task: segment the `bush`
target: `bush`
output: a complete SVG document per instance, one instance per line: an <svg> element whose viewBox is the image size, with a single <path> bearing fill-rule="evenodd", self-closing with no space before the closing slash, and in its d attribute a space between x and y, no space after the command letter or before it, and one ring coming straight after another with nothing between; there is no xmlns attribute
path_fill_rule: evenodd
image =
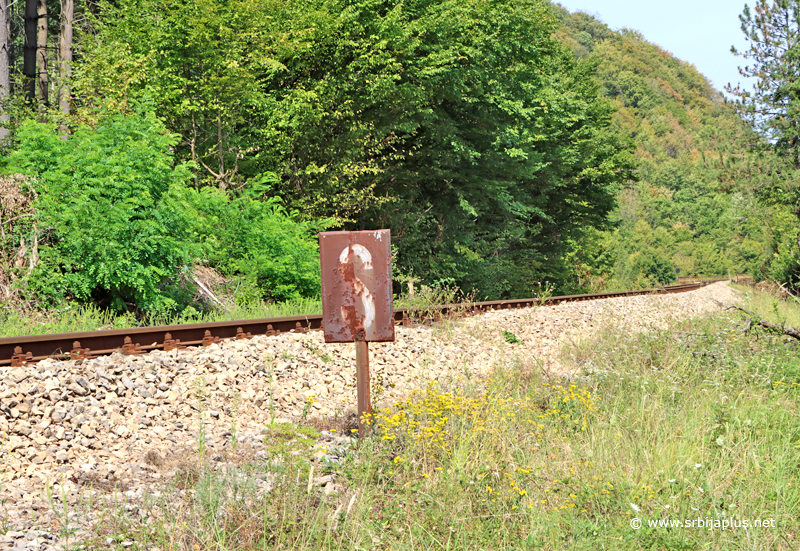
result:
<svg viewBox="0 0 800 551"><path fill-rule="evenodd" d="M677 277L670 261L661 255L653 252L654 253L641 255L637 259L638 268L642 274L651 278L660 284L665 285L676 281Z"/></svg>
<svg viewBox="0 0 800 551"><path fill-rule="evenodd" d="M226 276L244 278L243 284L254 299L288 300L318 296L320 291L320 273L318 244L313 234L326 226L326 222L312 223L302 221L293 213L286 212L279 198L255 199L247 196L232 198L224 192L213 188L207 188L199 192L187 190L187 202L192 205L194 238L199 245L206 261Z"/></svg>
<svg viewBox="0 0 800 551"><path fill-rule="evenodd" d="M6 168L33 177L39 195L36 206L42 245L41 260L28 283L36 294L50 302L72 297L82 301L91 299L101 305L120 310L136 307L144 310L169 309L177 305L170 284L178 270L191 256L183 241L187 226L185 218L176 207L175 194L190 174L184 165L174 167L170 148L177 143L177 136L168 133L152 112L131 114L101 115L96 128L81 126L65 141L52 125L29 121L21 124L18 134L18 147L8 158Z"/></svg>
<svg viewBox="0 0 800 551"><path fill-rule="evenodd" d="M52 125L33 122L22 123L18 135L18 149L6 160L6 170L23 173L34 179L38 197L35 203L40 245L40 262L27 281L30 290L49 305L73 299L115 309L170 313L192 302L192 287L179 276L181 268L202 257L226 275L244 279L248 288L256 287L258 298L281 300L318 296L320 284L318 245L312 234L316 227L286 212L277 198L233 198L218 189L193 190L185 185L191 175L185 164L174 165L172 150L179 138L167 132L159 119L149 111L130 114L101 114L95 127L81 126L65 141Z"/></svg>

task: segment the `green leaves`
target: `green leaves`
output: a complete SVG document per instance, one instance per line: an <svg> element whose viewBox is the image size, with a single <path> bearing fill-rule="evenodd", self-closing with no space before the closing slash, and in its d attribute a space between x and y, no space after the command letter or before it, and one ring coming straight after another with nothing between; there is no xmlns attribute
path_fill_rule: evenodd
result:
<svg viewBox="0 0 800 551"><path fill-rule="evenodd" d="M126 109L130 102L148 98L169 127L181 136L176 144L179 155L196 163L198 180L226 187L236 180L242 153L252 146L250 127L254 120L263 122L261 110L265 107L264 84L285 70L273 57L272 52L283 50L303 36L291 35L281 28L285 19L294 17L293 9L302 10L301 4L291 8L279 1L257 2L249 0L172 0L165 2L153 0L130 0L117 3L105 3L94 23L96 32L82 41L82 57L76 68L76 88L81 90L88 104Z"/></svg>
<svg viewBox="0 0 800 551"><path fill-rule="evenodd" d="M749 144L758 138L695 68L632 31L613 32L590 15L554 8L560 20L563 39L580 57L593 56L602 92L615 102L614 128L636 146L637 180L619 193L619 207L610 215L617 229L595 240L590 232L571 242L570 267L577 266L574 292L604 284L627 289L630 285L663 283L673 279L675 267L681 270L681 275L725 275L730 272L763 273L770 255L771 227L776 223L775 212L755 203L755 190L763 190L769 163L749 152ZM590 41L580 33L589 33Z"/></svg>
<svg viewBox="0 0 800 551"><path fill-rule="evenodd" d="M138 113L128 115L103 115L96 129L81 126L66 142L47 124L28 122L23 124L18 134L19 147L8 159L8 169L25 173L38 179L37 217L46 237L42 260L30 283L35 290L52 298L72 297L81 300L93 299L101 304L122 310L134 305L143 309L171 308L176 304L164 287L190 255L181 242L186 230L186 221L175 207L173 192L190 176L183 165L173 168L169 148L176 140L151 113Z"/></svg>
<svg viewBox="0 0 800 551"><path fill-rule="evenodd" d="M262 299L282 300L318 296L320 287L319 249L313 235L326 227L326 221L314 224L301 221L296 214L287 213L278 199L272 198L262 201L244 197L234 199L220 190L206 189L199 193L189 190L185 192L192 213L194 240L199 246L204 259L228 277L245 279L259 288Z"/></svg>
<svg viewBox="0 0 800 551"><path fill-rule="evenodd" d="M307 220L331 219L342 229L391 227L399 253L396 260L404 272L418 274L429 282L445 278L493 297L524 292L541 275L541 266L556 266L565 253L564 243L593 227L604 227L617 190L632 171L631 153L610 126L613 107L600 97L593 66L579 62L553 36L556 22L544 0L408 0L310 0L303 2L232 0L124 0L103 5L94 36L86 38L76 89L92 101L125 105L132 99L149 98L180 139L174 146L179 159L194 162L196 186L211 185L253 198L262 197L263 175L270 174L269 188Z"/></svg>
<svg viewBox="0 0 800 551"><path fill-rule="evenodd" d="M333 37L311 55L326 77L298 81L313 89L322 104L336 106L335 113L310 120L293 136L293 163L300 167L325 167L324 171L293 170L283 188L290 201L317 215L334 214L349 228L391 226L400 253L396 259L403 271L421 274L427 281L452 278L484 295L497 296L527 290L537 271L513 270L521 262L530 267L560 253L560 240L592 226L602 226L614 200L614 192L630 168L630 156L610 127L610 107L600 99L589 68L579 64L551 37L554 22L543 2L429 2L381 3L352 1L329 3L338 17Z"/></svg>
<svg viewBox="0 0 800 551"><path fill-rule="evenodd" d="M737 108L753 125L780 148L790 155L796 168L800 165L800 82L797 73L797 66L800 58L800 3L796 0L778 1L757 0L752 13L747 5L740 17L742 31L751 45L746 52L738 52L732 47L733 53L742 57L747 61L747 65L739 69L742 76L758 79L752 91L728 84L728 91L738 98Z"/></svg>
<svg viewBox="0 0 800 551"><path fill-rule="evenodd" d="M244 279L259 290L260 298L285 299L316 296L319 292L318 248L313 234L326 225L303 223L284 209L279 199L266 197L271 175L263 175L256 199L246 196L233 200L228 194L210 187L199 192L186 186L191 176L186 164L175 164L171 149L177 140L150 111L125 114L100 114L96 128L80 127L65 142L53 127L40 123L26 122L18 132L19 147L8 159L7 170L22 171L37 179L38 199L35 204L40 231L41 261L28 284L38 296L54 301L69 299L94 302L120 310L168 311L183 306L191 297L191 284L180 284L179 272L199 258L234 279Z"/></svg>
<svg viewBox="0 0 800 551"><path fill-rule="evenodd" d="M800 186L796 175L800 164L800 79L797 69L800 58L800 4L797 0L757 1L752 11L746 5L740 18L742 31L750 44L748 51L738 53L733 47L731 52L744 58L747 64L739 69L742 76L755 78L756 82L751 89L728 85L727 91L737 97L735 108L764 139L751 144L759 168L751 178L757 181L756 189L763 204L777 210L773 222L770 226L772 257L763 263L761 273L797 288L800 283L800 241L798 237L798 222L800 218ZM787 214L796 216L795 224L786 224Z"/></svg>

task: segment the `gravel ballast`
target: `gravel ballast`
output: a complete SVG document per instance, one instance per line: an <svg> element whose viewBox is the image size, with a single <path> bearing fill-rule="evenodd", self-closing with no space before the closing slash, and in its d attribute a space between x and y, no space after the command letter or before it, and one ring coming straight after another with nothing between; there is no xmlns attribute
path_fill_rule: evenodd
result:
<svg viewBox="0 0 800 551"><path fill-rule="evenodd" d="M126 356L119 354L81 361L44 361L32 366L0 368L0 517L10 529L0 537L0 548L35 550L63 549L57 526L64 523L64 515L90 493L116 492L135 509L145 493L174 478L189 458L196 457L201 429L208 459L221 467L243 460L262 461L267 459L263 443L265 426L272 422L297 421L303 418L346 418L356 405L354 346L324 343L321 331L221 342L208 347ZM667 327L670 322L706 314L733 303L738 293L722 282L695 291L665 295L648 295L570 303L528 309L496 311L465 319L431 326L396 327L396 343L370 343L371 375L374 400L388 404L431 382L488 375L498 364L524 358L555 374L570 374L559 360L564 344L588 337L609 324L635 332ZM311 460L336 460L351 443L347 435L325 431L309 454ZM91 517L74 517L78 532L72 535L73 543ZM500 332L512 332L522 343L510 345ZM316 480L327 491L337 491L333 480ZM232 431L237 435L237 450L232 450Z"/></svg>

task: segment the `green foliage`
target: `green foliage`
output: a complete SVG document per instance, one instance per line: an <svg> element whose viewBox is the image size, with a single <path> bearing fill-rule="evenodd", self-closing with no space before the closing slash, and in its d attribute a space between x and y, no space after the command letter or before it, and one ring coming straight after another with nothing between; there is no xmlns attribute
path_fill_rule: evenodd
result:
<svg viewBox="0 0 800 551"><path fill-rule="evenodd" d="M755 78L756 82L752 89L728 86L728 92L737 97L736 110L765 139L751 143L753 153L760 161L759 170L751 175L757 186L759 200L777 214L770 225L772 257L761 268L761 275L788 283L796 288L800 285L800 241L798 237L798 222L800 218L800 184L796 172L800 165L800 79L797 72L797 61L800 54L800 3L796 0L757 0L752 10L746 4L740 18L742 31L750 44L746 51L739 53L734 47L731 52L744 58L747 65L738 69L743 76ZM796 219L792 222L787 219L789 212Z"/></svg>
<svg viewBox="0 0 800 551"><path fill-rule="evenodd" d="M40 262L27 283L39 297L51 299L74 298L122 310L134 305L144 309L169 309L175 306L176 289L171 284L179 267L191 256L182 241L188 227L176 200L176 191L190 175L183 165L173 166L170 149L176 140L151 113L102 116L96 128L80 127L66 140L49 124L28 122L22 124L17 135L18 147L6 160L7 170L24 173L36 179L38 199L35 203L41 238Z"/></svg>
<svg viewBox="0 0 800 551"><path fill-rule="evenodd" d="M332 219L343 229L390 227L399 252L396 261L404 273L416 273L427 283L449 279L484 296L523 294L540 275L559 282L567 238L579 238L588 228L605 226L617 190L632 166L632 157L610 125L613 106L600 98L591 65L579 62L552 36L555 26L547 4L540 0L483 2L446 0L429 1L319 0L298 3L204 0L187 4L181 1L125 0L103 5L93 35L86 38L77 87L87 97L124 104L131 99L150 97L181 140L176 147L178 158L197 161L196 184L213 181L223 188L234 184L252 197L266 181L290 209L298 209L307 220Z"/></svg>
<svg viewBox="0 0 800 551"><path fill-rule="evenodd" d="M731 272L761 274L772 272L772 230L780 213L755 199L767 169L765 157L753 155L748 147L758 137L744 125L732 108L694 67L644 39L640 34L627 30L613 32L589 15L555 8L564 42L571 45L578 56L593 56L603 92L616 103L615 127L636 145L639 183L632 184L619 195L619 207L610 215L616 229L600 236L588 234L572 243L576 283L575 290L596 288L601 281L615 288L668 283L674 279L676 267L684 275L726 275ZM580 34L590 33L591 41Z"/></svg>
<svg viewBox="0 0 800 551"><path fill-rule="evenodd" d="M677 277L670 261L663 256L653 251L647 251L634 253L633 258L633 265L637 272L654 281L660 285L665 285L676 281Z"/></svg>
<svg viewBox="0 0 800 551"><path fill-rule="evenodd" d="M18 147L7 159L6 169L35 177L38 197L34 204L39 235L39 263L26 282L33 294L51 303L74 299L116 309L167 313L192 302L193 282L186 272L198 257L236 281L240 287L251 290L249 300L246 293L236 293L250 303L263 299L288 300L319 295L318 246L312 234L325 223L314 225L298 221L297 216L286 212L277 198L234 197L212 188L199 191L185 186L191 175L185 164L175 163L171 148L177 140L151 112L99 114L96 127L81 126L65 141L51 125L29 122L22 124L17 135Z"/></svg>
<svg viewBox="0 0 800 551"><path fill-rule="evenodd" d="M192 239L199 247L206 262L226 275L238 279L240 284L250 288L250 301L245 293L237 293L246 302L265 299L285 301L317 296L320 288L320 276L318 243L310 237L320 229L324 229L326 222L312 224L298 220L297 214L287 213L278 198L269 198L262 201L247 197L231 198L229 194L213 188L207 188L200 191L185 190L185 196L193 214Z"/></svg>
<svg viewBox="0 0 800 551"><path fill-rule="evenodd" d="M369 115L372 131L391 146L392 156L383 158L379 171L366 182L386 191L389 201L360 215L360 223L386 225L394 230L399 253L396 260L403 271L419 274L426 283L450 278L464 288L477 290L479 298L525 294L538 274L560 281L564 239L605 223L605 215L613 205L615 191L630 166L626 151L609 125L611 111L591 79L592 67L575 62L559 43L552 39L553 22L545 6L537 2L440 2L397 5L383 17L375 17L369 2L353 3L342 22L360 57L343 51L333 59L353 60L349 66L331 67L328 73L375 73L375 68L362 67L379 40L383 63L374 95L359 98L364 107L355 111ZM359 97L355 88L339 89L343 97ZM387 117L373 118L380 108Z"/></svg>
<svg viewBox="0 0 800 551"><path fill-rule="evenodd" d="M6 176L0 174L0 287L0 300L13 300L19 296L18 290L11 284L15 280L24 279L34 266L38 255L37 244L37 230L33 203L36 193L31 182L21 174Z"/></svg>
<svg viewBox="0 0 800 551"><path fill-rule="evenodd" d="M749 272L761 278L793 272L796 256L787 257L784 216L778 205L787 204L775 185L762 186L788 172L773 155L751 153L747 144L759 140L696 69L629 30L614 32L596 18L539 0L480 2L476 0L308 0L300 3L208 0L126 0L103 3L93 22L94 33L83 37L75 87L84 107L102 104L124 111L146 97L178 137L171 144L177 163L188 161L197 190L181 192L194 253L235 281L242 301L310 296L318 282L308 233L322 227L353 229L392 228L397 272L414 275L429 286L445 281L485 298L525 295L537 280L554 281L559 292L669 282L678 267L683 275Z"/></svg>
<svg viewBox="0 0 800 551"><path fill-rule="evenodd" d="M728 91L738 97L737 109L779 149L787 153L796 167L800 166L800 78L797 72L797 62L800 52L800 3L796 0L756 0L753 10L746 4L740 17L741 29L750 44L748 51L739 52L732 46L731 52L742 57L748 64L739 70L742 76L755 78L756 82L752 89L728 86Z"/></svg>
<svg viewBox="0 0 800 551"><path fill-rule="evenodd" d="M511 332L506 330L502 330L501 333L507 343L512 344L522 344L522 341L515 334Z"/></svg>
<svg viewBox="0 0 800 551"><path fill-rule="evenodd" d="M294 47L305 39L303 16L307 7L299 3L212 0L172 0L165 2L153 0L129 0L121 2L102 2L92 20L93 32L84 36L80 45L81 57L75 68L76 78L75 86L83 95L83 105L102 105L125 110L131 102L145 97L150 98L160 116L164 117L169 128L181 136L175 145L179 158L194 161L196 183L213 182L223 188L240 179L238 173L248 174L247 165L254 153L254 136L264 133L263 122L269 99L264 92L285 69L274 57L278 51L294 56Z"/></svg>

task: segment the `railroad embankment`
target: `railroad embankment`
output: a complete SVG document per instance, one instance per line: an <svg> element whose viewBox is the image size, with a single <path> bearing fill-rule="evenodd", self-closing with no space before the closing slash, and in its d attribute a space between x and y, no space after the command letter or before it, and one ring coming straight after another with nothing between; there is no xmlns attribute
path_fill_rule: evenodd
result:
<svg viewBox="0 0 800 551"><path fill-rule="evenodd" d="M91 496L97 504L112 497L133 511L142 506L142 499L161 484L191 477L190 459L202 455L212 467L221 469L245 461L268 464L272 450L269 438L282 423L313 421L321 433L310 438L301 453L317 464L340 461L352 443L346 433L355 403L355 355L353 346L324 344L321 331L222 342L208 347L156 352L132 357L119 354L81 361L43 361L32 366L1 368L0 377L0 438L2 442L0 478L0 516L9 531L0 545L27 550L47 550L71 538L74 543L98 517L68 513ZM496 311L430 326L397 327L397 342L370 345L373 398L378 405L393 403L430 382L482 378L499 366L523 365L543 370L550 376L569 376L569 365L561 360L562 349L569 343L597 337L598 329L609 327L635 332L666 327L669 323L719 310L737 300L735 291L722 282L692 292L575 302L529 309ZM309 475L309 482L329 493L338 491L334 478ZM265 491L270 489L274 475L264 470L260 479Z"/></svg>

